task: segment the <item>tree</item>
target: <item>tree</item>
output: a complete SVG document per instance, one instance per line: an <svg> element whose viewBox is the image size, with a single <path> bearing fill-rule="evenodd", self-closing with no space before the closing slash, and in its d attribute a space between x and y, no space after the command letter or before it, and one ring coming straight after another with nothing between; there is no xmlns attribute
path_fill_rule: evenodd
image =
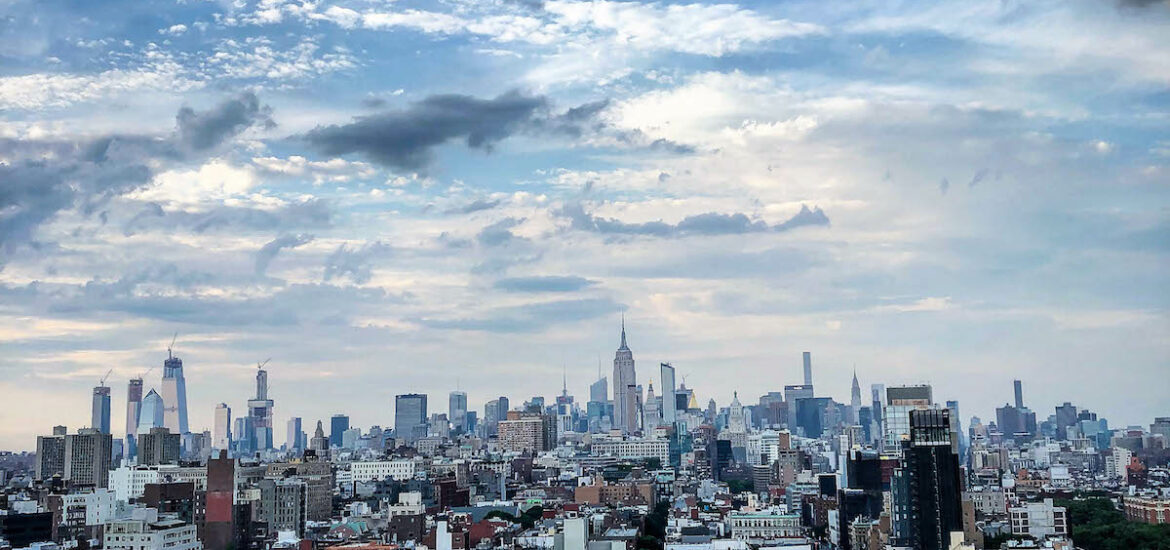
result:
<svg viewBox="0 0 1170 550"><path fill-rule="evenodd" d="M1131 549L1156 550L1170 550L1170 525L1152 525L1127 521L1124 515L1106 498L1089 498L1082 500L1060 501L1056 504L1065 507L1068 513L1071 536L1079 548L1087 550L1127 550Z"/></svg>

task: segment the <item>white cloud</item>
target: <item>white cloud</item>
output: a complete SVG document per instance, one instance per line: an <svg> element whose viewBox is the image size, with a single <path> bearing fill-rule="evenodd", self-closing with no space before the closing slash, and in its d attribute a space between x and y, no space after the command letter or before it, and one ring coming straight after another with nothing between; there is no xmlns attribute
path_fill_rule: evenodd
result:
<svg viewBox="0 0 1170 550"><path fill-rule="evenodd" d="M148 187L128 195L129 199L154 202L181 207L196 207L213 203L219 203L248 194L258 184L253 171L250 167L237 167L219 159L212 159L195 170L170 170L159 173Z"/></svg>

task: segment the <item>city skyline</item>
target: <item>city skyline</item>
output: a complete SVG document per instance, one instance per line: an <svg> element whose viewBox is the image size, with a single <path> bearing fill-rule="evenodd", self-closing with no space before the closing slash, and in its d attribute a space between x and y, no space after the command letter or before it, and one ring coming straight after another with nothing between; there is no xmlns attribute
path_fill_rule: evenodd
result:
<svg viewBox="0 0 1170 550"><path fill-rule="evenodd" d="M12 401L0 414L0 448L24 448L49 425L92 418L92 389L109 369L113 426L121 426L127 380L154 368L142 393L186 395L189 429L212 426L215 403L229 403L236 419L246 418L256 362L272 356L273 431L279 440L289 416L325 420L347 402L355 425L392 424L394 396L416 391L444 404L451 381L461 380L473 409L494 396L556 395L565 369L572 394L584 396L599 359L608 369L622 310L645 387L663 361L720 404L754 386L776 392L802 381L801 351L814 352L817 394L847 399L855 364L861 385L928 382L970 414L1012 403L1011 380L1021 379L1038 404L1086 403L1117 422L1144 422L1170 409L1170 395L1156 381L1170 371L1170 221L1170 108L1166 2L1075 0L865 3L848 10L816 1L403 0L378 6L361 0L210 2L125 1L73 4L20 0L0 6L0 197L0 393ZM176 332L185 381L169 389L158 381L167 343ZM181 427L180 404L167 403L166 424Z"/></svg>
<svg viewBox="0 0 1170 550"><path fill-rule="evenodd" d="M317 418L318 423L327 419L332 419L333 427L329 438L332 445L340 446L340 432L352 427L363 431L368 426L386 426L387 431L401 422L397 404L387 411L388 417L378 416L362 407L352 407L348 409L337 409L331 414ZM267 408L260 414L262 418L268 418L267 439L259 442L262 449L280 448L288 443L288 437L297 433L307 438L308 434L303 431L296 432L290 428L286 433L285 439L278 439L275 431L271 427L277 418L273 416L273 398L267 395L268 382L267 371L263 368L269 361L258 363L253 387L255 394L245 400L246 406L241 406L241 410L250 411L249 416L255 416L257 403ZM414 401L421 397L421 418L423 422L416 425L423 426L431 413L439 413L446 409L440 407L432 411L427 410L427 400L433 395L440 398L447 396L453 398L457 393L464 404L465 410L479 414L488 403L499 397L486 394L481 403L469 398L467 391L453 387L441 393L400 393L393 396L395 402ZM1030 393L1025 400L1023 389L1025 382L1019 379L1012 379L1007 399L1003 399L1003 406L1022 407L1033 414L1033 425L1031 429L1035 430L1036 418L1047 418L1049 407L1059 416L1061 404L1067 405L1070 401L1056 402L1050 404L1038 403ZM937 404L946 403L947 408L951 409L951 414L955 414L960 400L967 404L963 408L969 411L973 408L968 401L956 398L963 394L941 394L935 385L927 381L894 382L884 381L870 383L874 388L881 387L883 391L887 387L908 387L927 386L927 396L927 401L933 400ZM868 405L860 400L860 385L858 381L856 367L851 372L851 386L848 400L838 395L814 391L815 397L830 399L842 406L848 406L850 418L841 419L847 423L855 422L858 407ZM722 400L716 395L705 396L702 387L684 386L685 382L673 379L675 390L684 388L698 395L703 395L701 402L711 399L720 409L736 406L738 390L732 390L731 397ZM819 371L810 351L802 351L799 362L802 387L809 387L806 383ZM984 411L969 412L966 418L959 416L959 424L965 426L973 417L982 419L984 423L989 421L1003 423L1003 417L997 418L999 403L992 408ZM211 433L214 441L220 442L221 426L218 416L225 403L214 404L215 424L201 427L195 426L189 431L197 433L204 431ZM631 354L632 350L628 347L624 312L622 313L620 339L616 349L615 370L622 359L624 353ZM634 426L628 430L615 424L615 428L627 433L641 432L642 395L637 393L633 399L637 410L632 413ZM232 428L230 440L234 443L243 437L249 440L253 446L265 437L259 434L258 426L264 422L258 422L254 424L248 424L250 430L257 430L257 434L249 434L242 436L237 432L237 428ZM532 397L544 398L554 394L537 393L530 395L503 395L511 400L512 405L509 410L523 410L522 404ZM94 414L97 414L96 392L100 389L106 392L105 399L105 413L108 419L111 413L110 406L110 388L106 386L97 386L92 389L95 393ZM592 388L599 379L595 377L589 382L588 389L580 394L569 390L568 397L579 395L578 404L584 404L586 395L593 401ZM1073 401L1083 410L1092 410L1101 414L1102 419L1110 417L1108 413L1097 408L1091 401ZM301 418L313 417L294 411L279 419L280 422L296 422L301 425ZM1115 418L1114 428L1123 428L1128 425L1141 426L1145 422L1141 419L1132 422L1122 418ZM669 370L671 378L675 378L675 367L668 363L662 363L659 368L655 368L653 372L661 374ZM665 395L660 378L659 392L663 409L655 411L658 416L665 418ZM355 415L359 417L371 417L377 420L364 424L352 421ZM608 401L614 408L615 420L617 412L615 394L608 392ZM52 425L63 425L71 429L91 427L84 424L79 425L57 422ZM416 405L411 405L408 415L419 419L420 411ZM759 397L764 398L768 392L778 392L782 387L761 389ZM160 403L164 402L152 386L143 385ZM567 391L567 371L562 371L563 391ZM168 354L165 363L169 364L177 359L168 348ZM161 419L163 410L173 410L171 406L165 406L157 411ZM607 382L613 377L612 373L601 373ZM126 437L115 429L113 432L116 437ZM131 386L142 379L131 378ZM147 429L140 429L133 433L145 433ZM344 423L338 428L338 419L343 419ZM886 397L883 393L880 397L884 405ZM749 398L747 403L755 405L755 401ZM15 446L12 450L28 450ZM639 389L643 388L642 384L635 384ZM874 393L875 400L879 397L879 393ZM230 418L231 412L228 406L227 413ZM237 422L242 422L241 417L236 417ZM160 382L166 379L160 376ZM129 416L130 411L123 411ZM411 439L417 436L407 436Z"/></svg>

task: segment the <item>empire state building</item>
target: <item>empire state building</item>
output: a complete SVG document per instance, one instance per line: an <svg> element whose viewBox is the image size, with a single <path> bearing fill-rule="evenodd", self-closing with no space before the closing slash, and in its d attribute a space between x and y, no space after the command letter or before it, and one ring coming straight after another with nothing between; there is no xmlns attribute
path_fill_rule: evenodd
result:
<svg viewBox="0 0 1170 550"><path fill-rule="evenodd" d="M614 393L614 425L621 429L623 433L632 433L637 431L638 421L638 395L635 368L635 362L631 351L627 345L626 335L623 316L620 346L615 354L613 375Z"/></svg>

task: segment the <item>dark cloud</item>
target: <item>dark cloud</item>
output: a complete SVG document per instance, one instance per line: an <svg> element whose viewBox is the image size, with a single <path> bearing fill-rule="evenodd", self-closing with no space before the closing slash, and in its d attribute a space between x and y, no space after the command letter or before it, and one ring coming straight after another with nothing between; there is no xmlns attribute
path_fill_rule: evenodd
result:
<svg viewBox="0 0 1170 550"><path fill-rule="evenodd" d="M494 288L510 292L570 292L580 290L592 286L596 282L577 276L530 276L528 277L517 277L501 279L494 283Z"/></svg>
<svg viewBox="0 0 1170 550"><path fill-rule="evenodd" d="M281 250L288 248L296 248L304 245L314 240L314 236L306 234L300 234L296 235L282 235L267 243L256 253L255 260L255 272L257 276L264 276L271 262Z"/></svg>
<svg viewBox="0 0 1170 550"><path fill-rule="evenodd" d="M215 147L227 139L252 126L259 126L270 128L276 126L271 117L271 108L261 105L258 97L253 92L245 92L234 98L225 101L206 111L198 112L188 107L181 108L176 116L178 136L181 145L193 151L203 151Z"/></svg>
<svg viewBox="0 0 1170 550"><path fill-rule="evenodd" d="M568 203L561 209L560 215L570 220L571 229L609 234L630 235L643 235L663 237L678 237L690 235L719 235L771 231L787 231L797 227L813 225L829 225L830 221L820 208L810 210L806 205L802 205L801 210L791 218L779 224L772 226L761 220L753 220L743 213L725 214L712 212L686 217L677 224L673 225L660 221L641 223L627 223L616 219L596 217L586 211L580 203Z"/></svg>
<svg viewBox="0 0 1170 550"><path fill-rule="evenodd" d="M307 228L325 228L332 225L333 209L327 200L312 198L282 205L278 207L261 209L252 207L220 205L199 211L164 211L161 207L147 206L124 225L123 232L128 235L140 230L156 228L186 228L198 233L209 233L221 230L242 228L269 231L295 231Z"/></svg>
<svg viewBox="0 0 1170 550"><path fill-rule="evenodd" d="M593 102L558 114L551 112L547 97L527 95L518 91L511 91L491 99L481 99L465 95L434 95L413 104L406 109L359 117L349 124L318 127L302 136L311 146L328 155L361 154L382 165L403 170L424 171L433 160L434 148L453 141L463 141L470 148L490 151L495 143L519 133L550 133L578 136L588 128L601 106Z"/></svg>
<svg viewBox="0 0 1170 550"><path fill-rule="evenodd" d="M490 200L482 199L477 199L461 207L451 208L444 211L445 214L467 214L480 211L492 209L498 206L502 202L497 199Z"/></svg>
<svg viewBox="0 0 1170 550"><path fill-rule="evenodd" d="M483 228L477 235L476 239L481 245L488 246L496 246L508 243L518 238L509 230L524 221L524 219L510 218L505 218L489 225Z"/></svg>
<svg viewBox="0 0 1170 550"><path fill-rule="evenodd" d="M74 209L86 216L97 214L114 198L144 187L154 178L154 166L167 163L198 162L204 159L199 152L210 148L254 124L270 122L267 108L261 107L255 95L247 93L204 112L182 107L177 114L178 127L174 135L162 136L109 135L86 140L68 141L42 141L0 140L0 156L9 159L0 164L0 263L19 245L32 243L36 229L62 211ZM163 214L156 206L137 214L122 229L129 234L148 218Z"/></svg>
<svg viewBox="0 0 1170 550"><path fill-rule="evenodd" d="M377 241L356 248L352 248L345 244L340 245L326 260L323 278L326 282L334 280L339 280L347 277L355 283L360 284L368 283L372 276L371 260L377 257L389 255L393 249L387 244Z"/></svg>
<svg viewBox="0 0 1170 550"><path fill-rule="evenodd" d="M1145 8L1157 5L1170 6L1167 0L1117 0L1118 4L1123 7L1136 8Z"/></svg>
<svg viewBox="0 0 1170 550"><path fill-rule="evenodd" d="M374 97L366 97L361 100L362 106L368 108L372 109L376 109L384 107L388 102L384 98Z"/></svg>
<svg viewBox="0 0 1170 550"><path fill-rule="evenodd" d="M990 172L988 168L983 168L976 172L968 183L968 188L973 188L984 180Z"/></svg>

